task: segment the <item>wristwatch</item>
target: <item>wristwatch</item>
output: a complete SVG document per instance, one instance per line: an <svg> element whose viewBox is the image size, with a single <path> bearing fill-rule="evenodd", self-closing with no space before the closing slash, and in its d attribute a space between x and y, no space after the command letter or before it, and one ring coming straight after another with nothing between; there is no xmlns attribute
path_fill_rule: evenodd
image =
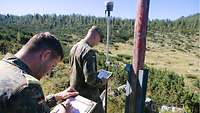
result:
<svg viewBox="0 0 200 113"><path fill-rule="evenodd" d="M46 103L51 107L55 106L57 103L57 101L54 94L49 94L51 95L46 96Z"/></svg>

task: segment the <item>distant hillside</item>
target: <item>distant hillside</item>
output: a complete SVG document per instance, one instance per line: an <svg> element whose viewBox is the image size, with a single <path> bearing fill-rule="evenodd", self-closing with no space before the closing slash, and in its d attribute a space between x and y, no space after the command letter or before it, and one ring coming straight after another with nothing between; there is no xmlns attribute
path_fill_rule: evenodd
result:
<svg viewBox="0 0 200 113"><path fill-rule="evenodd" d="M106 22L105 18L101 18L92 16L70 15L41 15L37 14L33 15L17 16L11 15L0 15L0 36L1 40L14 41L15 43L17 38L21 44L26 42L28 37L29 39L34 33L44 31L49 31L55 34L58 38L69 41L73 38L77 36L79 38L85 35L86 30L93 25L98 25L104 30L104 34L106 34ZM190 37L199 35L198 28L199 30L199 22L200 14L196 14L188 17L182 17L174 21L168 20L155 20L149 21L148 34L150 40L154 41L160 39L159 43L164 41L162 40L167 40L166 37L175 34L179 39L182 43L182 38L186 38L187 41L191 41L195 40ZM111 35L112 42L124 42L128 40L133 38L133 32L132 34L134 24L134 20L128 19L113 18L112 25L112 37ZM21 39L24 40L26 41L21 41Z"/></svg>
<svg viewBox="0 0 200 113"><path fill-rule="evenodd" d="M174 49L186 52L196 52L196 54L198 53L199 45L199 35L200 23L199 18L200 20L200 14L197 14L186 17L182 17L174 21L166 20L154 20L150 22L148 33L149 38L147 39L154 43L158 44L162 47L170 47Z"/></svg>

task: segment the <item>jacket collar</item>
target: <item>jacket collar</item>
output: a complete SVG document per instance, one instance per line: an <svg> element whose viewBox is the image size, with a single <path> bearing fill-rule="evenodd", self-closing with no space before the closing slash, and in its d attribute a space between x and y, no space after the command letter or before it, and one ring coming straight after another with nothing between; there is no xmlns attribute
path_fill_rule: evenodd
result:
<svg viewBox="0 0 200 113"><path fill-rule="evenodd" d="M16 66L22 70L26 73L30 75L33 75L31 71L27 65L18 58L12 54L11 53L7 53L3 59L2 60L6 62Z"/></svg>

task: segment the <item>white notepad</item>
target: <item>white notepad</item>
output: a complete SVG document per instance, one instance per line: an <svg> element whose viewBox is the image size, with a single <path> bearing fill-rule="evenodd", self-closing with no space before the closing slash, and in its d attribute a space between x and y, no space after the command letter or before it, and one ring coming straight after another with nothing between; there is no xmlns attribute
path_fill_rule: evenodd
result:
<svg viewBox="0 0 200 113"><path fill-rule="evenodd" d="M69 98L69 101L73 108L72 109L70 112L71 113L91 113L95 107L97 103L93 101L78 95L79 96L77 96L74 98Z"/></svg>

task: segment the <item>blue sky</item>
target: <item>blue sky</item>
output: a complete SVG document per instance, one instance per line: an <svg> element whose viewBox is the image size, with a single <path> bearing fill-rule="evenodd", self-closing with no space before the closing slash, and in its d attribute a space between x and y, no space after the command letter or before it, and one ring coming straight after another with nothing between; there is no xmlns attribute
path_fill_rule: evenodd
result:
<svg viewBox="0 0 200 113"><path fill-rule="evenodd" d="M102 17L105 15L104 12L104 6L105 8L104 2L107 0L0 0L0 14L11 14L18 15L33 14L37 13L42 14L74 14L72 13L84 15L98 16ZM200 12L200 0L150 0L149 18L152 19L171 19L173 20L178 18L182 16L187 16L196 13ZM136 8L136 0L112 0L114 3L114 11L110 14L115 17L127 18L131 18L131 19L135 18Z"/></svg>

